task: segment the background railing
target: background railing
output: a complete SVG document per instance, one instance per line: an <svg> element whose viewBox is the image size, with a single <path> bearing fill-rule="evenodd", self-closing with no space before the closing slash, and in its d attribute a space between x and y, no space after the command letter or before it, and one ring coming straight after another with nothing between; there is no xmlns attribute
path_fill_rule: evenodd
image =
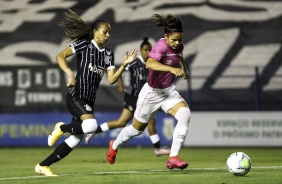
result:
<svg viewBox="0 0 282 184"><path fill-rule="evenodd" d="M189 67L189 72L191 76L191 80L187 85L187 91L179 90L190 106L191 110L202 111L208 111L243 110L257 111L264 110L282 110L282 67L268 67L267 70L261 66L253 66L245 65L247 66L240 65L242 66L230 66L223 69L217 69L223 71L220 73L216 73L212 71L212 67L208 66Z"/></svg>

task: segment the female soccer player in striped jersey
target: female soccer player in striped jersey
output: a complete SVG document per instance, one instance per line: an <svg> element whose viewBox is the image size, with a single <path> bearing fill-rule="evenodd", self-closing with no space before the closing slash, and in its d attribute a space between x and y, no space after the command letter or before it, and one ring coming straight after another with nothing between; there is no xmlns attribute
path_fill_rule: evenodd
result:
<svg viewBox="0 0 282 184"><path fill-rule="evenodd" d="M48 138L48 145L52 147L65 131L72 134L63 142L44 160L35 166L35 173L50 176L55 176L50 169L50 165L62 159L70 153L81 141L84 135L95 132L97 128L97 123L92 109L95 103L96 93L98 89L104 73L107 73L109 83L114 84L122 74L126 66L136 58L137 54L137 50L135 48L130 54L126 53L122 65L115 71L114 53L104 46L104 45L109 38L111 29L109 23L104 20L98 20L90 24L85 22L73 11L69 10L65 15L65 19L59 25L64 29L67 38L73 41L69 46L58 54L56 58L60 68L68 75L68 81L67 85L70 89L66 97L67 106L73 118L71 124L65 124L62 122L57 123L53 131ZM75 54L77 57L77 72L76 77L67 64L67 58Z"/></svg>
<svg viewBox="0 0 282 184"><path fill-rule="evenodd" d="M148 54L152 47L150 42L148 42L148 38L146 36L140 46L140 54L133 62L128 65L126 69L130 71L130 85L125 92L123 109L119 119L106 122L101 124L98 128L94 134L88 134L86 135L85 139L86 145L95 134L104 132L109 130L126 126L126 125L133 117L134 112L136 108L136 104L140 90L147 81L148 77L148 71L145 66L146 65L145 60L146 62ZM150 137L152 143L155 149L154 152L157 156L163 155L170 154L170 150L161 147L160 138L156 131L155 124L155 118L151 118L153 119L148 123L148 130ZM124 89L123 82L119 81L119 87L123 93Z"/></svg>
<svg viewBox="0 0 282 184"><path fill-rule="evenodd" d="M109 148L107 154L107 159L110 164L114 164L118 150L121 145L134 137L140 135L144 130L149 122L160 108L165 112L176 118L177 124L174 130L170 156L169 157L166 163L166 167L170 169L177 168L184 169L188 166L188 162L180 161L179 152L188 132L188 126L190 118L190 109L185 101L175 89L175 85L173 84L175 76L178 77L182 77L186 80L189 81L189 76L184 63L182 54L184 46L182 43L183 29L181 18L177 16L169 14L165 16L158 14L154 14L152 17L152 21L155 25L164 27L164 38L161 38L153 47L148 56L146 67L149 71L148 82L144 85L139 94L136 108L134 115L133 123L129 126L123 128L116 139L109 142Z"/></svg>

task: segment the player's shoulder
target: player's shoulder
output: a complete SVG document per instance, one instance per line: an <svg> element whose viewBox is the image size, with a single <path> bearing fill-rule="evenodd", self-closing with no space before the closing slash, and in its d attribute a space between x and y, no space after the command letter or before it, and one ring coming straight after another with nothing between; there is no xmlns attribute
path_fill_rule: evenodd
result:
<svg viewBox="0 0 282 184"><path fill-rule="evenodd" d="M106 55L114 55L113 51L107 47L104 48L105 50Z"/></svg>
<svg viewBox="0 0 282 184"><path fill-rule="evenodd" d="M160 50L165 50L169 47L168 46L166 42L165 38L161 38L155 43L154 48Z"/></svg>
<svg viewBox="0 0 282 184"><path fill-rule="evenodd" d="M166 46L167 45L166 40L165 38L160 38L156 43L155 45L165 45Z"/></svg>
<svg viewBox="0 0 282 184"><path fill-rule="evenodd" d="M78 39L74 41L73 44L74 45L84 44L88 44L89 41L85 39Z"/></svg>

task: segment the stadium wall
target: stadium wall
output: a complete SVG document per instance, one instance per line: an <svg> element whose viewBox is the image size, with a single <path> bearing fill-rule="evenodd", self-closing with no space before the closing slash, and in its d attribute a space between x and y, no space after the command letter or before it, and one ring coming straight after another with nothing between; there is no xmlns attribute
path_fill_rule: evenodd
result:
<svg viewBox="0 0 282 184"><path fill-rule="evenodd" d="M124 1L88 0L74 0L70 1L62 0L1 0L0 5L0 93L1 98L0 107L0 113L19 113L66 112L65 95L67 90L65 77L59 68L55 60L55 56L70 43L63 38L64 32L58 25L67 9L73 10L86 21L90 22L100 19L108 20L112 28L110 40L105 45L115 52L115 60L117 67L122 63L125 52L139 47L143 37L149 37L149 41L155 43L163 34L163 29L149 24L149 20L152 14L158 13L179 15L182 19L185 32L182 41L184 45L183 58L192 75L189 83L178 77L175 82L177 89L188 102L193 111L250 111L255 110L282 111L282 49L281 45L282 35L282 2L265 0L255 1L248 1L236 0L228 1L214 0L210 1L202 0L168 0L156 1L148 0ZM100 85L95 106L96 111L114 111L120 108L123 102L122 94L117 91L116 87L109 84L105 76ZM69 59L70 66L74 71L76 67L75 56ZM123 78L127 85L130 79L129 75L124 73Z"/></svg>
<svg viewBox="0 0 282 184"><path fill-rule="evenodd" d="M277 147L282 147L282 112L194 112L190 122L189 133L183 146L204 146L202 147L222 146L226 147L233 146ZM69 113L33 113L29 114L0 114L0 147L9 147L28 146L32 147L47 146L47 138L49 133L53 130L54 126L57 121L70 122L71 119ZM174 127L176 123L175 119L160 111L155 118L157 118L156 127L163 145L170 146L172 139ZM107 146L109 139L116 138L121 129L116 129L102 134L98 134L90 141L90 146ZM152 146L147 129L143 134L134 138L123 146ZM108 120L119 118L119 112L112 113L98 112L95 115L100 124ZM69 135L64 135L57 143L62 141ZM85 146L84 140L80 146Z"/></svg>

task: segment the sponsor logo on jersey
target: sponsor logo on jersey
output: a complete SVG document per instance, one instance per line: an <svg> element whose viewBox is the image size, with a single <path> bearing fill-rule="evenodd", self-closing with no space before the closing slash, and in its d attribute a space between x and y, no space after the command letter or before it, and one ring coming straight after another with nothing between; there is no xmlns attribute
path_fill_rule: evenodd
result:
<svg viewBox="0 0 282 184"><path fill-rule="evenodd" d="M93 67L92 64L91 65L90 63L88 68L91 69L89 70L98 74L99 74L102 78L105 72L105 69L101 67L94 65Z"/></svg>

